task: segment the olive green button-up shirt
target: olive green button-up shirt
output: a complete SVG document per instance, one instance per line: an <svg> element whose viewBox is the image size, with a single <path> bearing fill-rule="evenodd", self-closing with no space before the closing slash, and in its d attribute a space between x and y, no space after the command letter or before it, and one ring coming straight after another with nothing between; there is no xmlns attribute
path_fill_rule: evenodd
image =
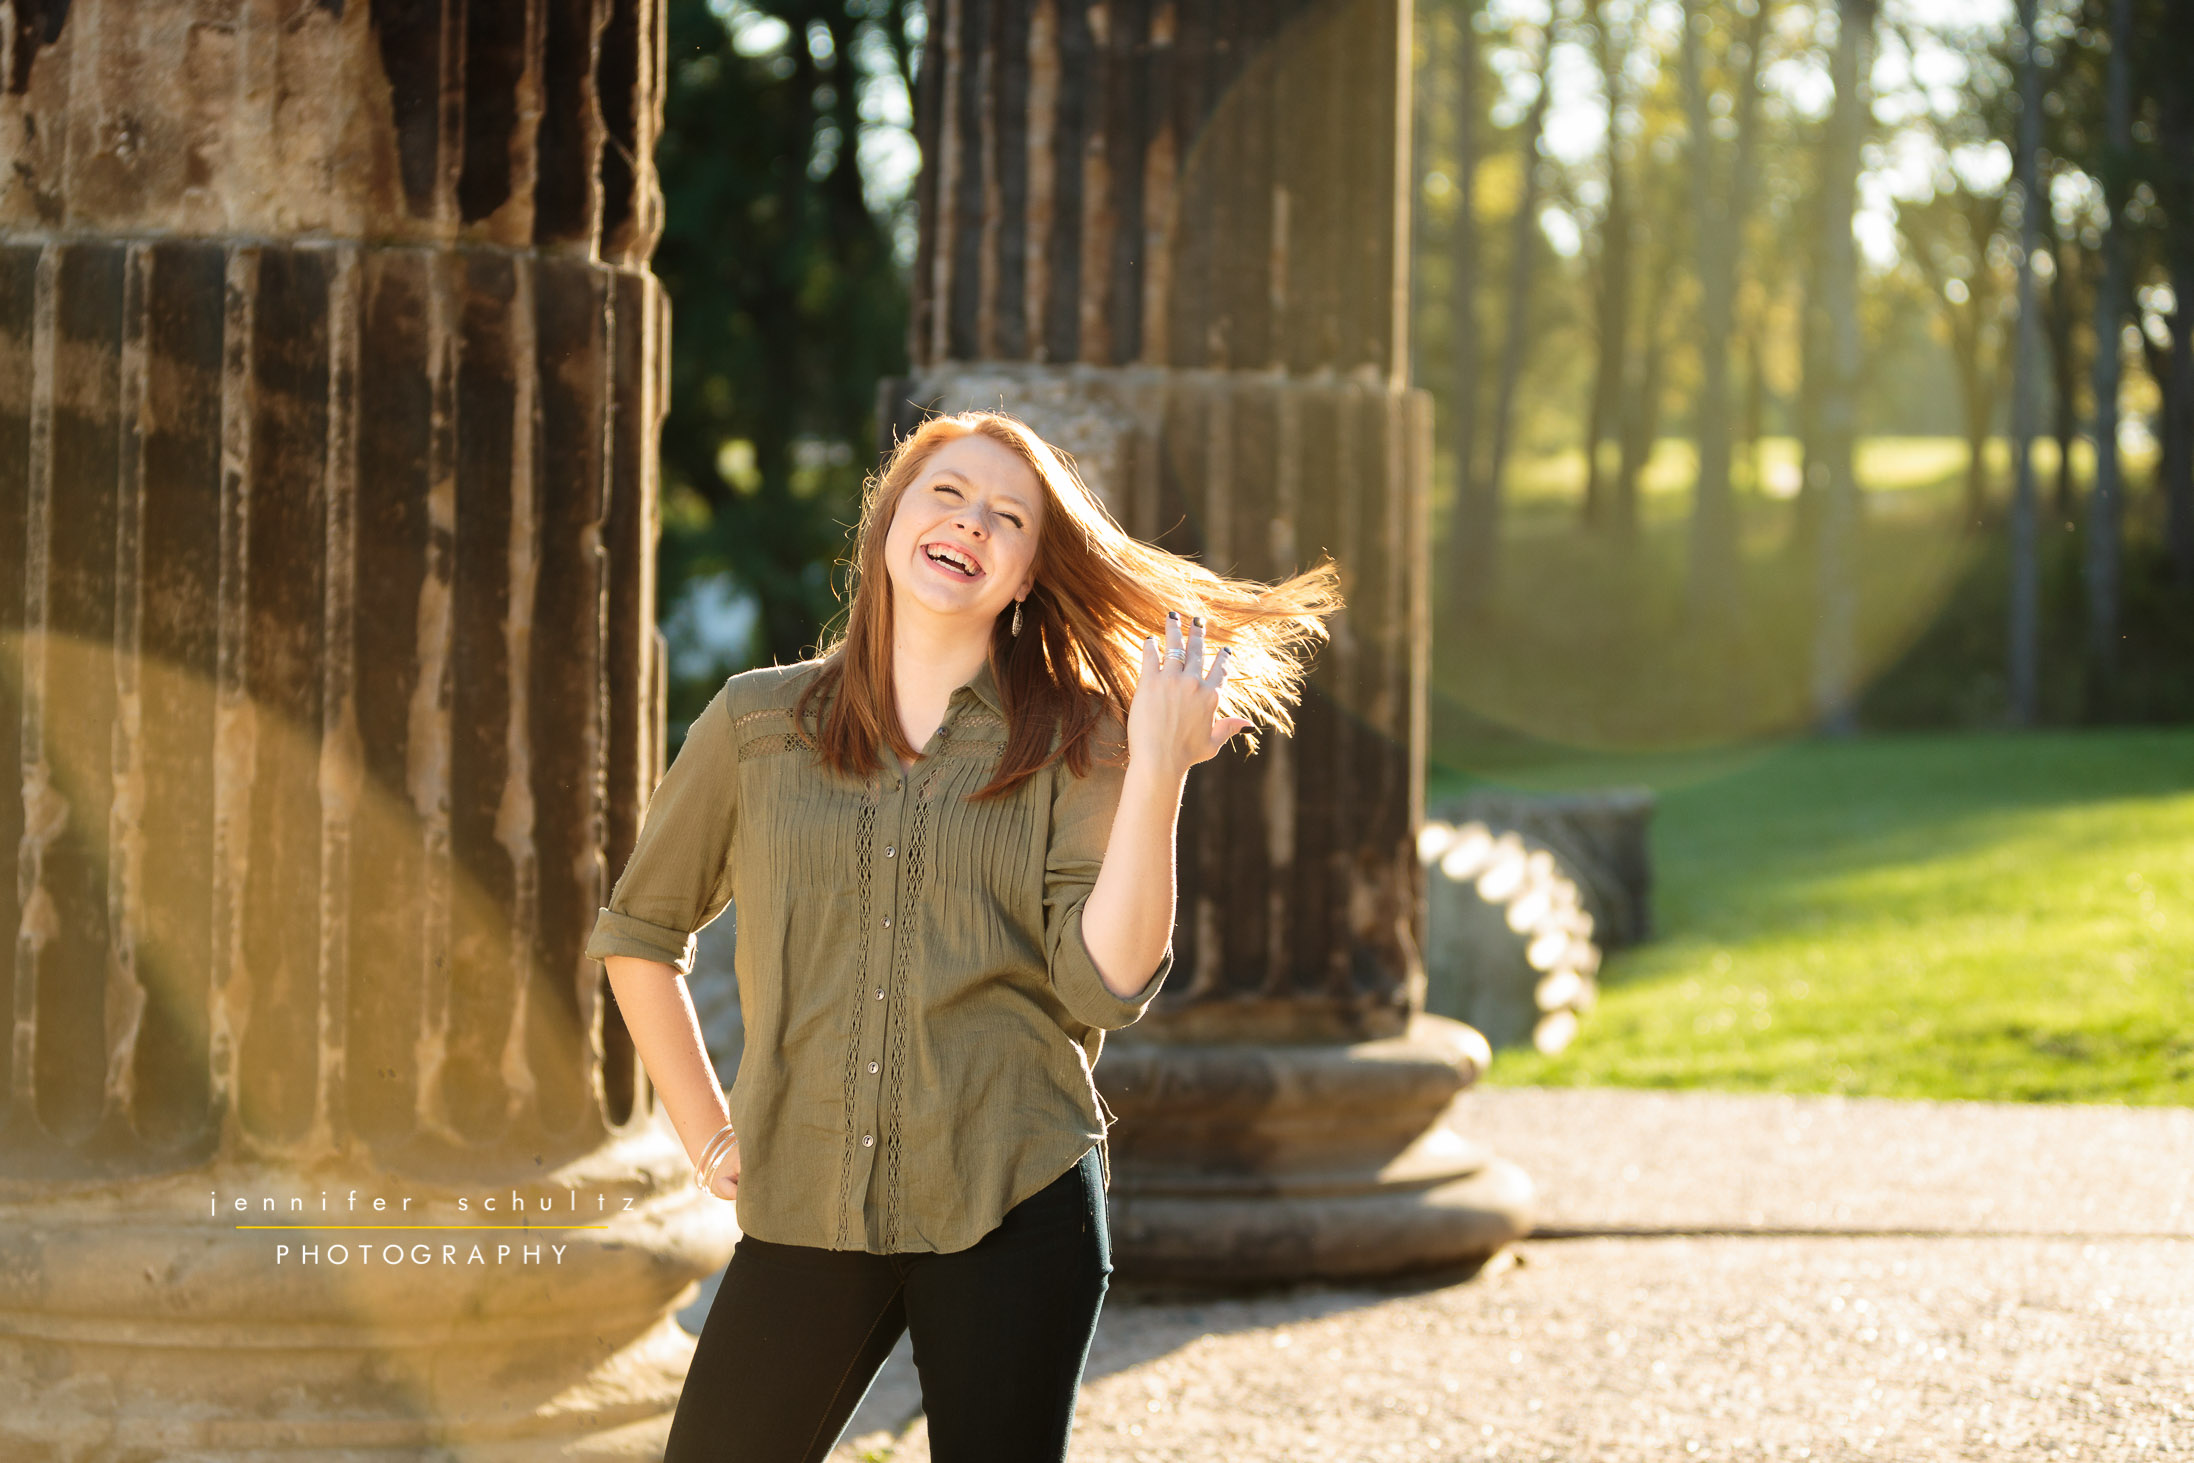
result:
<svg viewBox="0 0 2194 1463"><path fill-rule="evenodd" d="M738 1214L743 1231L773 1242L879 1253L956 1251L976 1243L1015 1205L1063 1173L1105 1137L1106 1121L1092 1076L1104 1034L1139 1019L1172 965L1170 946L1138 994L1122 999L1103 984L1080 929L1122 790L1124 769L1097 761L1079 778L1057 760L1002 800L966 801L992 777L1007 733L998 686L988 664L952 695L942 724L909 773L881 746L884 770L859 781L825 769L794 733L793 703L822 663L809 661L734 675L703 711L650 800L634 850L596 922L586 954L639 956L691 971L695 931L737 904L736 970L746 1047L728 1102L743 1150Z"/></svg>

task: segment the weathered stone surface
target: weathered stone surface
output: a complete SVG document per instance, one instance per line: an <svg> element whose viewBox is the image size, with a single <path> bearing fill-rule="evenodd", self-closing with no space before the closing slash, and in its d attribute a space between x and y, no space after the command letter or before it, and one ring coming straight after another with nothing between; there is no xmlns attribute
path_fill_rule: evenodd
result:
<svg viewBox="0 0 2194 1463"><path fill-rule="evenodd" d="M1099 1084L1120 1120L1112 1135L1113 1161L1124 1178L1112 1198L1113 1238L1125 1271L1137 1279L1182 1282L1273 1282L1308 1276L1364 1276L1481 1262L1528 1228L1532 1186L1522 1171L1461 1136L1444 1119L1489 1060L1485 1041L1473 1029L1442 1017L1418 1014L1405 1035L1346 1045L1120 1045L1099 1063Z"/></svg>
<svg viewBox="0 0 2194 1463"><path fill-rule="evenodd" d="M661 230L662 200L651 162L662 114L663 0L513 0L499 4L412 0L240 7L231 0L27 0L12 7L0 85L0 232L297 239L306 236L416 244L543 248L627 266L644 266Z"/></svg>
<svg viewBox="0 0 2194 1463"><path fill-rule="evenodd" d="M919 368L950 360L1351 374L1399 385L1406 328L1408 11L1388 0L1273 0L1235 7L1058 0L1003 4L948 0L934 7L915 113L925 164L916 193L922 222L914 283L913 358Z"/></svg>
<svg viewBox="0 0 2194 1463"><path fill-rule="evenodd" d="M661 211L647 160L660 107L662 6L653 0L261 6L149 0L14 7L0 50L0 753L23 797L0 800L0 898L13 899L12 1040L0 1044L0 1230L17 1237L0 1282L0 1377L66 1380L3 1406L6 1457L270 1456L463 1442L470 1456L652 1456L685 1369L671 1304L729 1251L724 1215L693 1191L583 937L662 765L660 652L652 622L656 430L663 405L664 297L645 267ZM552 1282L519 1270L278 1270L258 1241L205 1215L205 1191L283 1194L339 1185L435 1203L462 1188L633 1198L574 1239Z"/></svg>

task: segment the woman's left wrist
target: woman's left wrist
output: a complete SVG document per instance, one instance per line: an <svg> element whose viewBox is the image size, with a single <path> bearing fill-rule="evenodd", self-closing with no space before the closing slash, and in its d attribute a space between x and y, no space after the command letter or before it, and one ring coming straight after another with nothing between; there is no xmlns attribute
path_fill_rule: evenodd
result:
<svg viewBox="0 0 2194 1463"><path fill-rule="evenodd" d="M1125 773L1125 784L1130 789L1139 784L1152 793L1169 793L1178 798L1193 763L1185 761L1174 763L1158 756L1130 757Z"/></svg>

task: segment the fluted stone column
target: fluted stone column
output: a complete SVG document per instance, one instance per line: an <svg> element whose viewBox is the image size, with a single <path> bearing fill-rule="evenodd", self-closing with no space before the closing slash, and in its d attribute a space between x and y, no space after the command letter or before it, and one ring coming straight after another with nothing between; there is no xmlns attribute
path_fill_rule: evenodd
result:
<svg viewBox="0 0 2194 1463"><path fill-rule="evenodd" d="M1448 1110L1486 1062L1485 1042L1460 1024L1423 1014L1424 882L1414 843L1422 807L1427 695L1430 400L1405 385L1409 5L1403 0L1286 0L1227 6L1178 0L941 0L933 8L916 112L924 154L910 377L882 385L884 427L903 431L925 410L1005 405L1075 455L1085 478L1131 531L1229 573L1276 578L1333 554L1348 602L1316 664L1293 737L1270 737L1254 758L1231 749L1191 778L1181 820L1176 976L1150 1014L1108 1048L1097 1078L1115 1110L1115 1235L1124 1274L1194 1278L1364 1274L1481 1259L1522 1232L1529 1180L1452 1131Z"/></svg>
<svg viewBox="0 0 2194 1463"><path fill-rule="evenodd" d="M662 211L650 166L663 69L661 0L271 4L261 0L19 0L0 14L0 759L21 795L0 798L0 900L14 900L0 1091L0 1457L23 1459L358 1457L657 1457L692 1345L670 1317L679 1296L729 1254L728 1210L698 1197L583 938L664 758L652 578L667 312L647 265ZM499 1230L238 1230L241 1223L517 1225Z"/></svg>

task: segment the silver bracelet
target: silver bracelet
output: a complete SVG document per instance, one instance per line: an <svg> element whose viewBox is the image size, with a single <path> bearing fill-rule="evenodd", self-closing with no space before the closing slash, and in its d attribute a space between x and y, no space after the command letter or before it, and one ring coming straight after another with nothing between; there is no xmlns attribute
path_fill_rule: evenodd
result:
<svg viewBox="0 0 2194 1463"><path fill-rule="evenodd" d="M708 1170L721 1160L731 1144L736 1141L736 1134L731 1123L727 1122L709 1141L696 1164L696 1172Z"/></svg>
<svg viewBox="0 0 2194 1463"><path fill-rule="evenodd" d="M705 1192L711 1188L716 1171L738 1141L733 1125L727 1122L712 1138L706 1146L696 1167L696 1187Z"/></svg>

